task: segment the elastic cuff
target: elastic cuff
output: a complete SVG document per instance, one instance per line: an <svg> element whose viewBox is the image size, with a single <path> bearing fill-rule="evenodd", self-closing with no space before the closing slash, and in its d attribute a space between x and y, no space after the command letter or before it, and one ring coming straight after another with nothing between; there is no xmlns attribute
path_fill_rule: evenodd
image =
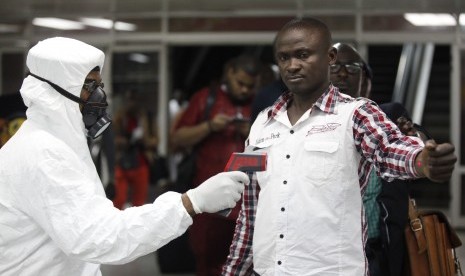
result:
<svg viewBox="0 0 465 276"><path fill-rule="evenodd" d="M416 168L415 161L416 160L418 155L422 152L422 149L420 148L418 149L417 149L408 154L406 159L407 165L407 169L408 173L412 175L417 178L420 178L425 176L420 172L418 172Z"/></svg>

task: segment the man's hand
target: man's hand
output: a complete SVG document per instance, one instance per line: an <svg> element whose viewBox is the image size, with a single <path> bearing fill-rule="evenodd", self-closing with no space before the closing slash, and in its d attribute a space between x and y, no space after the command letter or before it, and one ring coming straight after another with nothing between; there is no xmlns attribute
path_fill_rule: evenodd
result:
<svg viewBox="0 0 465 276"><path fill-rule="evenodd" d="M246 138L248 135L249 134L251 125L249 121L245 120L241 121L233 121L237 131L242 137Z"/></svg>
<svg viewBox="0 0 465 276"><path fill-rule="evenodd" d="M233 119L232 117L225 114L220 113L216 115L215 115L213 119L210 121L211 129L212 132L216 132L220 131L224 129L231 123Z"/></svg>
<svg viewBox="0 0 465 276"><path fill-rule="evenodd" d="M211 177L195 189L191 189L186 192L188 198L190 202L188 202L183 194L183 204L189 212L189 204L190 203L197 214L204 212L211 213L215 213L224 209L233 208L241 197L245 185L249 185L249 177L245 173L238 171L234 171L230 172L223 172Z"/></svg>
<svg viewBox="0 0 465 276"><path fill-rule="evenodd" d="M415 166L418 172L419 172L429 179L435 182L443 182L449 180L452 174L457 158L455 154L454 155L455 148L451 143L436 144L433 140L429 140L425 142L425 147L421 153L417 157L415 161Z"/></svg>

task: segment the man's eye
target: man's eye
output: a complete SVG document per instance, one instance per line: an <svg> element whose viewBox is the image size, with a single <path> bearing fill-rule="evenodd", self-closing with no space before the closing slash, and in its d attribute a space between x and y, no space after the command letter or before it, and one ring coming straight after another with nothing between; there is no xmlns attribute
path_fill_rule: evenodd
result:
<svg viewBox="0 0 465 276"><path fill-rule="evenodd" d="M278 55L278 60L280 61L284 61L288 60L288 56L284 55L280 55L279 57Z"/></svg>
<svg viewBox="0 0 465 276"><path fill-rule="evenodd" d="M298 54L299 59L304 59L308 58L308 54L304 52Z"/></svg>

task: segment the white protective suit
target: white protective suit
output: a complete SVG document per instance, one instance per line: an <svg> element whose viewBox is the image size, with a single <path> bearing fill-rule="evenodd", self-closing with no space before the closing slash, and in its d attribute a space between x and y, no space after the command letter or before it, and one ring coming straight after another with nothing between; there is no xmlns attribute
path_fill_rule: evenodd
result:
<svg viewBox="0 0 465 276"><path fill-rule="evenodd" d="M67 275L101 275L99 264L122 264L152 252L183 233L192 222L182 203L180 194L171 192L161 195L154 203L119 211L106 197L86 144L85 131L79 104L61 95L48 84L28 75L21 86L21 94L27 107L27 119L16 134L0 151L0 275ZM96 66L103 67L104 55L102 51L76 40L64 38L52 38L40 42L29 51L26 64L31 72L60 86L69 92L79 97L85 77Z"/></svg>

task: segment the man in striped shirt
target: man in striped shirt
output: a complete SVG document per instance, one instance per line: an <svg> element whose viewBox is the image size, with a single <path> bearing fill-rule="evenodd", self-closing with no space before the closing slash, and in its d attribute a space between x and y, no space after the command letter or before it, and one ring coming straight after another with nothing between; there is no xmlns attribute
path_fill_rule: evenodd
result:
<svg viewBox="0 0 465 276"><path fill-rule="evenodd" d="M449 179L456 161L453 145L447 143L438 145L431 141L425 143L414 137L404 136L375 103L365 99L355 99L342 93L329 82L329 66L335 63L337 50L332 47L331 34L326 25L318 20L309 18L289 21L277 34L274 45L274 49L281 76L289 91L281 96L273 105L260 113L253 125L246 143L247 149L268 153L267 171L253 174L251 184L246 187L233 241L227 261L223 269L223 275L355 275L369 275L364 251L367 235L361 200L365 190L371 165L378 169L382 178L387 180L426 177L438 182Z"/></svg>

